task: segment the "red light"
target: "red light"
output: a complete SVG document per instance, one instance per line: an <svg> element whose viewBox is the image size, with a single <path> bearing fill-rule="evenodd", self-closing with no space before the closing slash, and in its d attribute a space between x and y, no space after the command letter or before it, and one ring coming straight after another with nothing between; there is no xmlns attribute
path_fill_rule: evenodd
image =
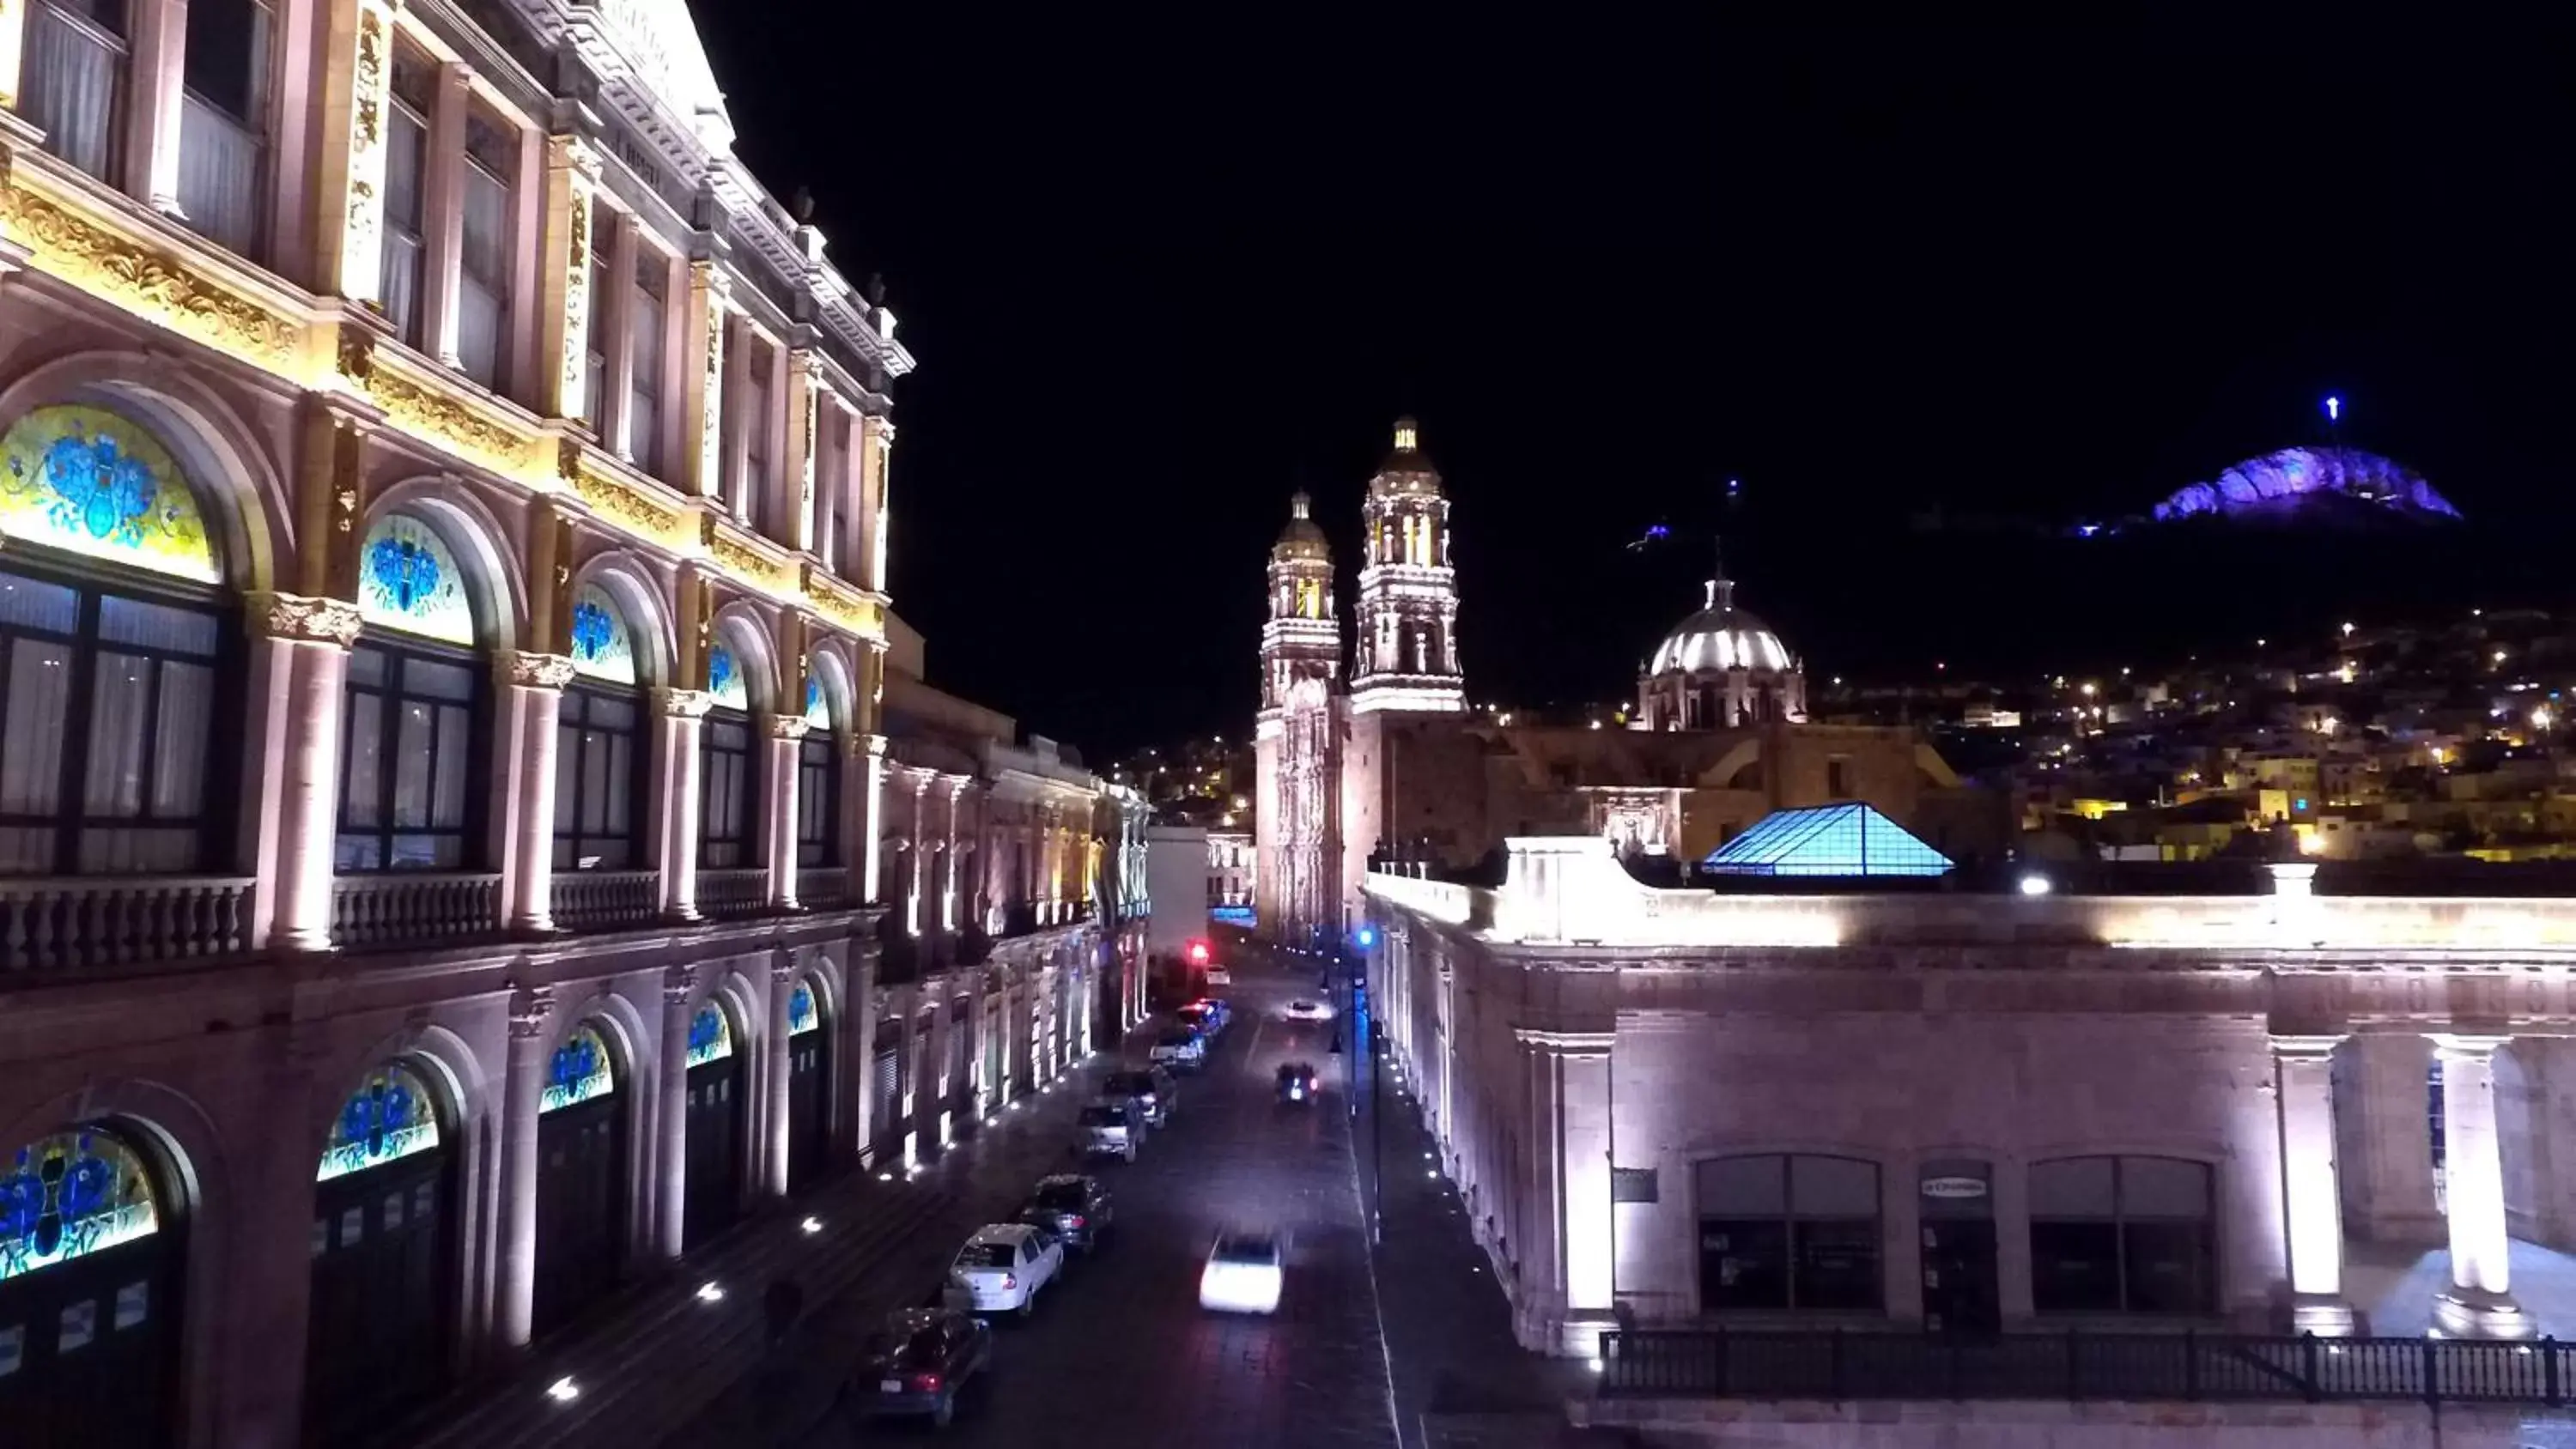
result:
<svg viewBox="0 0 2576 1449"><path fill-rule="evenodd" d="M1069 1229L1078 1231L1085 1226L1085 1218L1079 1214L1069 1214L1067 1220L1067 1225Z"/></svg>
<svg viewBox="0 0 2576 1449"><path fill-rule="evenodd" d="M915 1374L911 1380L912 1389L919 1392L934 1392L940 1387L941 1381L940 1375L933 1373Z"/></svg>
<svg viewBox="0 0 2576 1449"><path fill-rule="evenodd" d="M1016 1274L1006 1274L1002 1285L1005 1291L1016 1290Z"/></svg>
<svg viewBox="0 0 2576 1449"><path fill-rule="evenodd" d="M1188 959L1192 965L1206 965L1210 958L1210 949L1205 941L1192 941L1188 948Z"/></svg>

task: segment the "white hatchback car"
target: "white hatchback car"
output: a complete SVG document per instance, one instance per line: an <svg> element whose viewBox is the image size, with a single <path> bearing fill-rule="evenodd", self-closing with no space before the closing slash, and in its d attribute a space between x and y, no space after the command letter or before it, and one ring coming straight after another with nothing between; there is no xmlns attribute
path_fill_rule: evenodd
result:
<svg viewBox="0 0 2576 1449"><path fill-rule="evenodd" d="M1334 1013L1331 1005L1301 998L1289 1001L1283 1009L1283 1014L1291 1020L1304 1021L1321 1021L1330 1019Z"/></svg>
<svg viewBox="0 0 2576 1449"><path fill-rule="evenodd" d="M1248 1233L1222 1235L1215 1243L1202 1274L1199 1297L1202 1308L1233 1313L1270 1314L1276 1311L1281 1295L1284 1257L1279 1239L1270 1234Z"/></svg>
<svg viewBox="0 0 2576 1449"><path fill-rule="evenodd" d="M976 1314L1015 1312L1025 1317L1032 1312L1039 1290L1051 1284L1063 1265L1061 1241L1026 1224L990 1224L978 1229L961 1250L951 1270L952 1281L970 1298L969 1308Z"/></svg>

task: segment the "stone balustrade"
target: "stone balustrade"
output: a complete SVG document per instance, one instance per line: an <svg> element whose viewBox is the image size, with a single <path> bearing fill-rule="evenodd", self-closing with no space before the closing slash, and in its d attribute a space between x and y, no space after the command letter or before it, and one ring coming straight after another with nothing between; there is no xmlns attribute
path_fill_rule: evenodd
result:
<svg viewBox="0 0 2576 1449"><path fill-rule="evenodd" d="M191 960L242 954L250 948L246 928L254 880L246 876L27 878L0 880L0 974L71 970L131 963Z"/></svg>

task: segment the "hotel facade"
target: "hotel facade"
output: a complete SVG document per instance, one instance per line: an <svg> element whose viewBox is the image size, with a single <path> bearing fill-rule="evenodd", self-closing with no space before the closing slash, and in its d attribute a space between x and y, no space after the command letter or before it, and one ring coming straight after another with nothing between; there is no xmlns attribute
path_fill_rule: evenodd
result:
<svg viewBox="0 0 2576 1449"><path fill-rule="evenodd" d="M717 85L680 0L17 0L0 12L0 1438L40 1445L336 1443L397 1420L744 1215L854 1162L920 1153L985 1105L1027 1091L1140 1014L1141 809L1053 752L1010 744L909 759L885 729L891 387L913 367L890 312L831 265L823 236L745 172Z"/></svg>

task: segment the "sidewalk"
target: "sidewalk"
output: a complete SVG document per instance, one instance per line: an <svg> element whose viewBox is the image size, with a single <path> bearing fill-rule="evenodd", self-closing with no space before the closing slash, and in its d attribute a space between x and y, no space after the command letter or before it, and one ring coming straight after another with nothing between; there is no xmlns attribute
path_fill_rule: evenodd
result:
<svg viewBox="0 0 2576 1449"><path fill-rule="evenodd" d="M722 1395L746 1389L765 1351L762 1294L771 1281L790 1278L804 1290L810 1332L818 1310L857 1284L926 1249L944 1255L955 1244L936 1228L959 1213L980 1162L1023 1138L1062 1141L1089 1078L1115 1059L1101 1051L1067 1069L1053 1090L1023 1096L1000 1114L999 1124L964 1135L915 1174L855 1170L800 1197L776 1203L731 1233L629 1286L593 1314L546 1342L509 1373L468 1385L420 1416L394 1439L421 1449L506 1449L510 1446L639 1445L660 1442ZM575 1396L559 1400L549 1388L568 1378Z"/></svg>

